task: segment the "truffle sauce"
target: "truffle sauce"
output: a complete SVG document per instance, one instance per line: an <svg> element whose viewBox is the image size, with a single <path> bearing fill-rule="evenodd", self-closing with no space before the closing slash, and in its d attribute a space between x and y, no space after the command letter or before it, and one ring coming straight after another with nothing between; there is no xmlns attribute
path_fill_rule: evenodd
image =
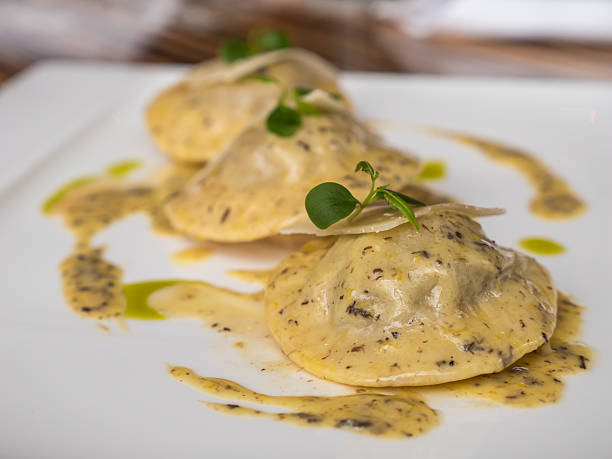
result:
<svg viewBox="0 0 612 459"><path fill-rule="evenodd" d="M574 191L564 179L556 174L545 164L531 153L515 147L480 137L436 127L419 126L401 122L381 120L376 120L369 123L377 127L391 129L405 129L451 140L476 149L493 161L512 167L524 176L531 184L535 192L529 206L531 212L541 218L557 220L574 218L582 214L586 209L586 204ZM425 170L426 178L431 173Z"/></svg>
<svg viewBox="0 0 612 459"><path fill-rule="evenodd" d="M75 235L77 241L74 251L60 265L65 297L70 308L79 316L101 320L131 318L154 320L189 318L201 320L211 328L238 339L235 345L241 349L247 340L271 340L265 322L261 293L243 294L197 281L168 280L122 285L122 273L120 268L104 260L103 249L90 247L91 236L124 216L137 212L144 212L150 216L155 230L171 232L159 207L165 198L180 186L194 170L187 168L175 168L157 184L127 184L107 179L89 179L64 187L45 204L45 211L62 216L66 225ZM564 295L560 295L558 324L553 335L545 345L498 373L432 387L389 389L358 388L354 394L339 396L277 396L258 393L229 380L200 376L188 368L171 366L168 372L176 379L228 403L204 402L207 407L226 414L254 416L308 427L330 427L373 436L389 438L406 438L421 435L439 424L440 414L425 403L423 396L434 393L466 397L486 398L502 404L520 407L534 407L559 401L563 391L563 376L588 370L594 354L587 346L573 342L579 337L583 308ZM234 271L227 273L248 282L265 283L270 271ZM265 407L276 406L284 411L278 412L245 407L242 402Z"/></svg>

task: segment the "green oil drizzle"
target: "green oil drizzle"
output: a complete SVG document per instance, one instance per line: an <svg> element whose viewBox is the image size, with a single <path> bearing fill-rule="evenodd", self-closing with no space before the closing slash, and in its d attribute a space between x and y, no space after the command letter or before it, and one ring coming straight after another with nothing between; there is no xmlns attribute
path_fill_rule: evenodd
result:
<svg viewBox="0 0 612 459"><path fill-rule="evenodd" d="M423 168L419 174L417 178L420 180L437 180L442 179L446 175L446 171L445 164L441 161L428 161L424 164Z"/></svg>
<svg viewBox="0 0 612 459"><path fill-rule="evenodd" d="M101 178L100 176L92 175L85 175L72 180L62 186L50 195L43 203L41 207L42 214L48 214L52 213L54 207L61 201L71 192L85 185ZM142 166L141 162L136 160L126 160L109 165L105 171L105 175L115 178L122 178L126 176L134 170Z"/></svg>
<svg viewBox="0 0 612 459"><path fill-rule="evenodd" d="M531 237L527 238L524 238L519 241L520 246L524 249L528 251L536 254L545 255L558 255L564 252L565 248L557 242L545 238L535 237Z"/></svg>
<svg viewBox="0 0 612 459"><path fill-rule="evenodd" d="M55 206L66 197L67 194L81 187L98 179L98 177L93 175L90 175L79 177L70 181L62 186L50 195L43 203L40 210L45 214L50 214Z"/></svg>
<svg viewBox="0 0 612 459"><path fill-rule="evenodd" d="M119 162L109 165L106 170L106 174L110 176L118 178L122 178L126 176L133 171L141 166L141 162L136 160L129 160L125 161Z"/></svg>
<svg viewBox="0 0 612 459"><path fill-rule="evenodd" d="M125 312L125 318L144 320L163 320L166 318L148 305L148 300L149 296L160 289L182 283L200 283L199 281L189 280L161 280L157 281L148 281L125 284L123 290L127 304Z"/></svg>

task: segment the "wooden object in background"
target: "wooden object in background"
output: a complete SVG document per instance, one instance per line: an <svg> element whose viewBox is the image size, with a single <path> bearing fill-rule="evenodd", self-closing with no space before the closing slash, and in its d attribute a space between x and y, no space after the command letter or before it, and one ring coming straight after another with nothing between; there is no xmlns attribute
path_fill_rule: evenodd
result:
<svg viewBox="0 0 612 459"><path fill-rule="evenodd" d="M313 50L343 69L358 70L447 74L547 77L612 78L612 46L603 44L499 41L472 40L458 37L437 37L426 40L410 39L391 23L378 20L370 15L367 8L356 3L336 2L303 2L295 0L124 0L1 0L0 5L0 82L36 61L48 58L72 58L146 62L197 62L214 56L220 43L228 37L243 36L253 27L280 27L289 34L294 44Z"/></svg>

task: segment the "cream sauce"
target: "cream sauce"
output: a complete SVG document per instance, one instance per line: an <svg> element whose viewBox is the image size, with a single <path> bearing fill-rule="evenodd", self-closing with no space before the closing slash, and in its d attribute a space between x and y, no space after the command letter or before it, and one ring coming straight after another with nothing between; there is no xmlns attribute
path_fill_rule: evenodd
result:
<svg viewBox="0 0 612 459"><path fill-rule="evenodd" d="M381 145L380 140L354 118L344 113L325 113L318 116L307 116L302 119L302 126L293 137L281 137L268 131L264 125L256 124L245 130L219 157L204 168L177 194L168 201L165 210L173 226L185 234L195 238L221 242L241 242L257 240L278 234L280 229L306 217L304 198L310 189L323 182L330 181L342 182L356 197L363 198L368 193L370 181L366 174L354 174L355 165L365 156L381 174L380 181L397 189L410 182L419 169L417 160Z"/></svg>
<svg viewBox="0 0 612 459"><path fill-rule="evenodd" d="M206 260L212 256L214 252L211 247L197 246L192 246L194 247L189 247L176 252L172 256L172 261L177 264L192 264L199 263Z"/></svg>
<svg viewBox="0 0 612 459"><path fill-rule="evenodd" d="M169 375L203 393L241 404L203 402L210 408L226 414L251 416L279 421L303 427L323 427L334 428L372 436L387 438L406 438L415 437L425 433L439 424L439 414L425 403L416 393L405 390L395 394L375 393L368 393L329 397L319 396L271 396L252 391L234 382L225 379L202 377L187 368L174 366L169 368ZM247 403L263 406L274 406L282 408L289 412L273 412L245 407L241 403Z"/></svg>
<svg viewBox="0 0 612 459"><path fill-rule="evenodd" d="M537 216L548 219L564 219L573 218L582 214L586 209L586 204L572 189L564 179L554 173L541 161L529 153L516 148L489 140L469 135L452 133L448 131L434 130L436 132L469 146L477 149L489 158L497 162L510 166L524 175L530 182L536 193L530 204L530 210Z"/></svg>
<svg viewBox="0 0 612 459"><path fill-rule="evenodd" d="M161 233L172 234L173 230L164 215L161 207L167 196L178 190L195 171L193 168L173 165L163 169L154 180L139 184L127 183L105 177L90 176L70 182L51 195L43 205L43 212L53 215L61 216L66 227L74 234L76 242L73 252L61 263L60 268L64 296L69 307L79 316L101 320L122 320L126 313L126 301L122 287L122 269L102 259L104 248L91 248L90 241L93 236L116 221L129 215L140 212L149 215L153 230Z"/></svg>
<svg viewBox="0 0 612 459"><path fill-rule="evenodd" d="M531 258L499 246L486 237L479 224L459 212L439 208L418 218L422 227L419 232L407 223L383 232L316 239L284 260L270 280L265 293L266 311L271 332L289 358L313 374L340 383L369 386L409 386L437 384L501 370L525 354L538 348L554 331L556 312L556 293L548 273Z"/></svg>
<svg viewBox="0 0 612 459"><path fill-rule="evenodd" d="M168 197L182 187L187 180L197 169L192 167L171 165L162 169L154 180L140 183L129 183L104 177L88 177L77 182L70 182L51 195L44 206L50 209L48 213L61 216L65 224L81 243L87 243L97 233L118 220L135 213L144 213L149 216L153 229L161 233L175 233L165 216L162 209L163 204Z"/></svg>
<svg viewBox="0 0 612 459"><path fill-rule="evenodd" d="M391 129L406 129L456 141L465 145L476 149L493 161L512 167L524 176L530 183L535 191L535 195L530 202L529 207L532 213L542 218L556 220L574 218L584 213L587 207L585 202L571 187L566 180L556 174L545 164L531 153L502 143L476 136L461 133L437 127L425 127L408 123L381 120L371 121L370 125Z"/></svg>
<svg viewBox="0 0 612 459"><path fill-rule="evenodd" d="M60 270L63 286L63 294L70 309L81 317L102 320L122 318L125 312L126 302L122 289L122 272L120 268L102 259L103 249L93 249L84 244L78 244L73 253L60 263Z"/></svg>
<svg viewBox="0 0 612 459"><path fill-rule="evenodd" d="M231 270L226 272L227 275L241 281L248 283L259 285L266 285L275 269L270 270Z"/></svg>
<svg viewBox="0 0 612 459"><path fill-rule="evenodd" d="M183 184L189 169L162 174L157 185L126 185L104 179L87 180L56 193L49 211L62 216L78 239L74 251L60 266L65 297L72 310L81 317L101 320L130 318L149 319L197 319L223 334L238 339L234 344L240 350L250 343L256 348L264 344L276 348L268 332L263 310L261 293L245 294L217 287L198 281L159 281L122 285L122 270L103 259L103 248L91 248L88 241L96 233L119 218L134 212L148 213L157 229L168 229L167 224L159 212L159 202ZM170 367L171 376L203 392L231 402L249 403L262 406L277 406L288 412L272 412L249 408L235 403L205 403L208 407L226 414L254 416L303 426L336 428L383 438L405 438L422 434L439 424L440 414L426 405L422 397L435 393L465 397L485 398L496 402L519 407L533 407L556 402L561 398L564 384L560 377L589 369L593 361L593 351L585 345L573 342L580 336L583 309L562 294L559 298L557 326L549 342L498 373L433 387L405 389L379 388L358 389L354 395L328 397L314 396L274 396L257 393L228 380L200 376L183 367ZM261 283L269 279L270 271L235 271L228 273L246 281Z"/></svg>
<svg viewBox="0 0 612 459"><path fill-rule="evenodd" d="M284 90L299 88L318 88L335 93L341 92L336 83L336 71L322 59L304 50L287 49L262 54L230 64L217 60L208 61L195 67L184 80L162 92L150 104L146 116L152 138L161 149L176 160L201 163L213 159L223 152L249 126L256 123L262 123L267 114L276 106ZM273 83L247 78L255 75L272 77ZM344 105L346 101L344 97L339 105Z"/></svg>
<svg viewBox="0 0 612 459"><path fill-rule="evenodd" d="M525 356L500 372L442 385L436 388L425 388L422 393L427 394L438 391L460 397L484 398L498 403L519 407L536 407L556 403L561 399L565 385L562 378L568 375L585 372L593 365L594 351L586 345L576 342L580 335L584 308L578 305L565 294L560 293L558 303L558 311L557 326L549 341L537 350Z"/></svg>

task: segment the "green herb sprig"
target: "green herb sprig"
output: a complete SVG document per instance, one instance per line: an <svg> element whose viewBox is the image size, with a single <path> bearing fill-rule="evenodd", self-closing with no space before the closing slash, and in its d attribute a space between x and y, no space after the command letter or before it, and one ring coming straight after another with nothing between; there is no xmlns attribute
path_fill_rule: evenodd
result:
<svg viewBox="0 0 612 459"><path fill-rule="evenodd" d="M312 91L308 89L298 88L291 91L287 91L283 93L276 107L271 111L266 120L266 126L269 131L281 137L289 137L295 134L302 124L302 115L308 115L312 116L321 114L321 110L317 107L305 101L304 97ZM295 103L295 108L288 106L286 101L290 99Z"/></svg>
<svg viewBox="0 0 612 459"><path fill-rule="evenodd" d="M321 183L310 190L305 199L305 205L307 213L312 222L320 229L325 229L338 221L348 217L348 221L352 221L361 213L364 208L377 201L384 200L394 209L398 211L419 231L420 226L413 211L410 206L425 206L426 204L402 193L388 189L388 185L376 186L376 181L380 175L368 161L361 161L356 165L355 172L361 171L365 172L370 176L371 182L370 192L363 201L357 200L346 187L338 183L332 182Z"/></svg>
<svg viewBox="0 0 612 459"><path fill-rule="evenodd" d="M231 63L261 53L290 47L290 42L286 34L280 30L270 29L260 30L262 29L255 29L248 34L247 40L234 38L226 40L220 47L218 54L226 62Z"/></svg>

